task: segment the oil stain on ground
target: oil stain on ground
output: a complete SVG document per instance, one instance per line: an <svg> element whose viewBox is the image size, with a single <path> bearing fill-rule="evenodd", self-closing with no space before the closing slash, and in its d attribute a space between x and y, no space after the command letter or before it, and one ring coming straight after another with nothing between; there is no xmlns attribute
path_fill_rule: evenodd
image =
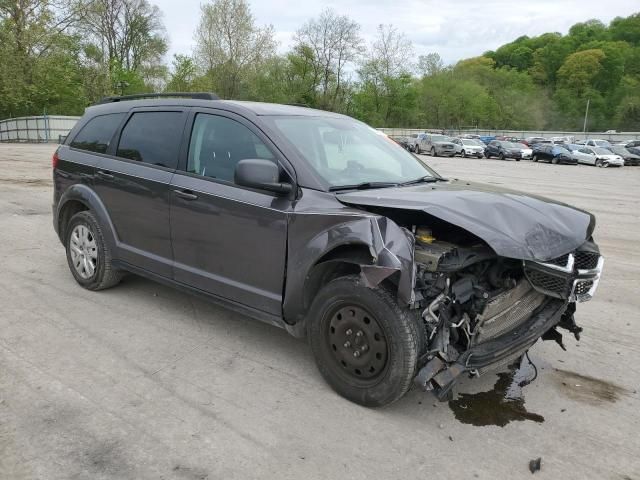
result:
<svg viewBox="0 0 640 480"><path fill-rule="evenodd" d="M630 393L626 389L609 382L603 380L561 369L554 369L554 380L560 391L571 399L592 405L599 405L616 402L621 396Z"/></svg>
<svg viewBox="0 0 640 480"><path fill-rule="evenodd" d="M457 419L463 423L478 426L493 425L503 427L513 421L521 421L528 420L540 423L544 421L544 417L538 414L527 411L521 386L534 375L533 368L526 362L522 362L521 367L516 364L511 366L509 371L498 374L498 379L493 390L489 391L470 394L466 393L459 394L457 399L449 401L449 406Z"/></svg>

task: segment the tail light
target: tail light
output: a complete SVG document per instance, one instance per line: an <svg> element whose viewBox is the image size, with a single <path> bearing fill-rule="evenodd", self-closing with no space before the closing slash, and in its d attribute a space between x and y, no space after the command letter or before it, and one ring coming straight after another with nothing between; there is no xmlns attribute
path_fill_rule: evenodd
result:
<svg viewBox="0 0 640 480"><path fill-rule="evenodd" d="M55 169L57 168L59 160L58 152L57 151L53 154L52 159L52 168Z"/></svg>

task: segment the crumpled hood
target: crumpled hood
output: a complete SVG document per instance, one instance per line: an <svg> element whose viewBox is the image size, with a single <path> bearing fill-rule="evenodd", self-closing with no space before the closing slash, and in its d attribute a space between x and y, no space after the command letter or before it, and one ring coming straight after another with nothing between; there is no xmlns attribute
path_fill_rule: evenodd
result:
<svg viewBox="0 0 640 480"><path fill-rule="evenodd" d="M337 194L338 200L347 205L381 207L409 210L418 210L465 229L483 240L500 256L525 260L548 261L574 250L585 242L592 234L595 224L595 217L588 212L542 197L484 184L453 180L439 183L424 183L412 186L357 191Z"/></svg>

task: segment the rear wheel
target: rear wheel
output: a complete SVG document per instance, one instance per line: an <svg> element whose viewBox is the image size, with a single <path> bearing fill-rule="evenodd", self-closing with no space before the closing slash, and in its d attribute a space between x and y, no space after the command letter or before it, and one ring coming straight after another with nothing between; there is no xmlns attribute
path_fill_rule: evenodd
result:
<svg viewBox="0 0 640 480"><path fill-rule="evenodd" d="M335 279L328 283L315 298L310 310L310 341L316 362L322 376L337 393L354 402L369 407L377 407L390 404L402 397L409 389L416 370L418 357L424 341L420 317L413 312L398 305L394 294L382 286L371 288L364 286L357 275Z"/></svg>
<svg viewBox="0 0 640 480"><path fill-rule="evenodd" d="M82 211L73 216L65 229L66 235L65 244L69 268L76 281L83 287L90 290L102 290L116 285L122 279L122 273L112 267L111 253L105 242L101 228L94 215L88 211Z"/></svg>

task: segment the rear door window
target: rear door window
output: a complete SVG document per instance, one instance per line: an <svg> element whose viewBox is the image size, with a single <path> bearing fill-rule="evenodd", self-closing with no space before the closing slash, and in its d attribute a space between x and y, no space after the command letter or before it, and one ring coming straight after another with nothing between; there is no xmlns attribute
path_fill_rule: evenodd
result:
<svg viewBox="0 0 640 480"><path fill-rule="evenodd" d="M70 144L70 147L92 152L101 153L106 153L112 138L117 128L124 117L126 113L115 113L105 115L97 116L88 121L88 122L75 137Z"/></svg>
<svg viewBox="0 0 640 480"><path fill-rule="evenodd" d="M120 138L116 154L118 157L173 169L177 167L178 162L180 142L182 135L184 120L184 112L176 111L155 111L153 112L137 112L132 115L123 129Z"/></svg>

